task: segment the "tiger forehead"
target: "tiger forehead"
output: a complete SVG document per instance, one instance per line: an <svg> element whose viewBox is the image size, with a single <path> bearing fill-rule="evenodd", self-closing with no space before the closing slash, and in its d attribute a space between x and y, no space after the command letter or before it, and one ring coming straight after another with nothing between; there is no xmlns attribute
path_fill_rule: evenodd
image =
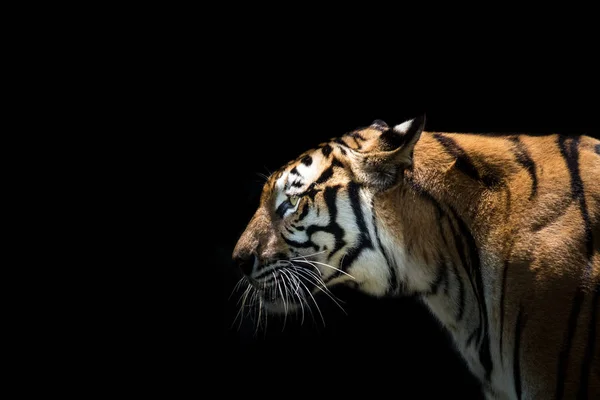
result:
<svg viewBox="0 0 600 400"><path fill-rule="evenodd" d="M275 184L276 188L286 193L294 193L306 189L306 187L316 180L321 170L321 166L326 157L324 153L318 149L305 152L294 161L287 166Z"/></svg>
<svg viewBox="0 0 600 400"><path fill-rule="evenodd" d="M318 174L325 168L323 161L336 157L343 157L347 155L347 151L352 151L361 152L368 151L377 137L381 135L382 127L374 125L369 127L355 130L347 133L342 136L332 138L327 142L320 143L317 148L306 151L295 159L290 161L279 170L272 178L270 188L274 193L287 192L295 192L311 183L318 178Z"/></svg>

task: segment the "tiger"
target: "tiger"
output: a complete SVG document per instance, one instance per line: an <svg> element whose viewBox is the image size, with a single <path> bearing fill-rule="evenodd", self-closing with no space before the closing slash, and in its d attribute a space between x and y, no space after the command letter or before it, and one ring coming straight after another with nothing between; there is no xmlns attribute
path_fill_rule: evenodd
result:
<svg viewBox="0 0 600 400"><path fill-rule="evenodd" d="M322 142L270 175L262 188L258 207L239 237L232 254L233 263L240 268L248 289L258 298L258 306L267 316L299 313L335 285L344 285L374 297L414 296L421 300L452 338L454 346L480 384L486 399L600 399L600 327L599 308L600 286L600 141L588 135L508 133L465 133L425 130L425 113L391 126L380 120Z"/></svg>

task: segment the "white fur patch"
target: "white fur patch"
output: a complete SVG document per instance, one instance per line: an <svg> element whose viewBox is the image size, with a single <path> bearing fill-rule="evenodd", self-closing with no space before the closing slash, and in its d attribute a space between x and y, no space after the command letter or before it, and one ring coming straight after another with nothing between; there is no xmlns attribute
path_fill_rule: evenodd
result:
<svg viewBox="0 0 600 400"><path fill-rule="evenodd" d="M412 119L395 126L393 129L394 131L405 134L404 133L408 132L414 121L414 119Z"/></svg>
<svg viewBox="0 0 600 400"><path fill-rule="evenodd" d="M287 200L287 197L284 191L285 185L288 178L288 172L284 172L281 177L277 180L275 186L276 191L275 210L282 203Z"/></svg>
<svg viewBox="0 0 600 400"><path fill-rule="evenodd" d="M314 182L317 179L320 172L320 168L318 168L322 161L323 156L322 156L321 152L316 152L311 154L312 162L309 166L304 165L306 164L301 163L296 166L297 171L301 176L302 182L304 183L303 187L299 188L301 190L305 190L307 186Z"/></svg>

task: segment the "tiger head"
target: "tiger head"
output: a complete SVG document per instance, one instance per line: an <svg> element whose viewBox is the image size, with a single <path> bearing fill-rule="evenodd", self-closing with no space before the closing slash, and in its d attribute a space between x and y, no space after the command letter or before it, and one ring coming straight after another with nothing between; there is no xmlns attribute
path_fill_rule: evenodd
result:
<svg viewBox="0 0 600 400"><path fill-rule="evenodd" d="M282 313L297 309L306 301L312 301L317 292L327 292L330 286L347 283L368 294L382 296L395 287L398 277L391 275L389 254L384 250L390 239L376 228L374 205L375 197L401 182L402 171L411 166L413 149L423 130L425 117L421 116L390 128L385 122L377 120L370 125L321 144L315 149L306 152L271 175L264 186L258 208L239 239L233 253L233 261L239 265L251 290L256 290L263 306L270 312Z"/></svg>

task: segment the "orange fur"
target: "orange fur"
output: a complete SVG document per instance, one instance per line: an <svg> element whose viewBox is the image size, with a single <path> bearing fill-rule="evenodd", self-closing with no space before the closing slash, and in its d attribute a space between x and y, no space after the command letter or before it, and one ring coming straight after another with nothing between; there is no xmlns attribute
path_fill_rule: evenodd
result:
<svg viewBox="0 0 600 400"><path fill-rule="evenodd" d="M461 234L469 232L480 257L482 287L477 288L485 297L489 338L495 370L501 370L508 378L492 377L489 383L489 396L512 396L522 389L503 387L514 372L522 382L523 394L537 398L551 398L560 391L568 398L576 398L588 346L595 344L588 389L589 398L600 398L600 341L589 336L594 330L590 319L596 314L595 334L600 335L600 313L594 291L600 290L600 155L596 152L600 141L586 136L562 139L557 135L487 135L420 131L414 140L400 136L386 141L382 139L387 129L373 125L319 146L332 145L332 155L339 163L328 182L316 184L318 191L313 200L302 198L299 209L310 206L325 214L323 188L328 187L347 187L350 182L357 182L372 201L372 211L382 230L391 234L395 246L402 248L429 281L422 284L432 285L441 261L462 265L470 243ZM235 248L235 257L243 258L254 252L264 263L289 250L281 235L285 228L291 229L298 220L282 220L275 214L275 184L282 174L300 166L302 158L320 153L318 149L308 151L286 165L265 184L259 209ZM477 319L477 293L467 293L470 318ZM467 284L477 272L465 269L455 272ZM331 163L314 167L320 175ZM447 323L448 329L458 334L459 326ZM520 339L516 352L518 364L510 353ZM466 286L467 292L477 285ZM556 382L561 375L565 382Z"/></svg>

